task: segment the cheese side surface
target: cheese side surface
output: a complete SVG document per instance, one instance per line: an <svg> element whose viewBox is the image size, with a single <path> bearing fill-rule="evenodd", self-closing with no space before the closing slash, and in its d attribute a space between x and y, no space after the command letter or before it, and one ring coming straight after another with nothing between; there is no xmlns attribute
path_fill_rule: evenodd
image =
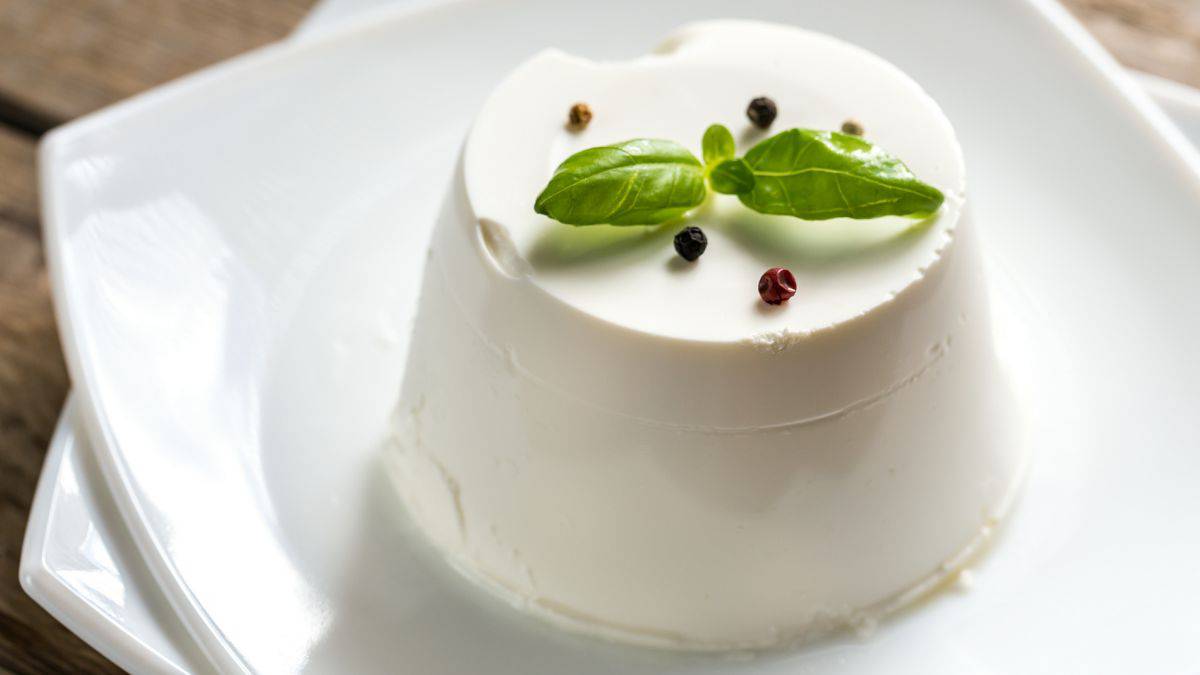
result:
<svg viewBox="0 0 1200 675"><path fill-rule="evenodd" d="M715 21L684 27L654 54L622 63L596 63L552 51L533 57L501 83L479 113L437 225L388 458L397 490L416 524L462 573L527 610L575 630L640 644L706 650L770 647L876 618L929 589L976 549L1009 504L1023 465L1021 429L994 358L980 258L966 205L963 160L951 126L935 103L907 76L872 54L827 36L788 27L741 21ZM740 155L764 137L791 127L836 129L849 117L863 122L867 139L902 158L918 177L942 190L946 203L931 218L809 221L753 213L731 196L714 195L687 218L708 234L708 249L695 264L679 260L670 243L680 225L568 227L533 212L533 201L557 165L575 151L638 137L677 139L698 156L703 129L716 121L732 129ZM799 292L783 306L768 306L757 297L757 277L774 265L794 271ZM765 93L779 103L779 116L766 132L745 121L746 102ZM587 101L596 116L582 132L564 126L566 110L576 101Z"/></svg>

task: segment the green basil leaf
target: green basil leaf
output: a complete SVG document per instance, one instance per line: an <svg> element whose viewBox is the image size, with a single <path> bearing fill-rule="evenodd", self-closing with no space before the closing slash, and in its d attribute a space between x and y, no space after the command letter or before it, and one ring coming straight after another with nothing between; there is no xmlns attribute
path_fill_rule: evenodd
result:
<svg viewBox="0 0 1200 675"><path fill-rule="evenodd" d="M615 144L587 149L570 156L557 168L547 186L536 199L534 211L566 224L579 225L605 224L618 225L653 225L676 218L703 202L706 194L703 167L693 154L676 142L652 139L635 139Z"/></svg>
<svg viewBox="0 0 1200 675"><path fill-rule="evenodd" d="M712 169L709 178L713 190L719 193L740 195L750 192L754 188L756 181L755 177L748 163L743 159L726 159Z"/></svg>
<svg viewBox="0 0 1200 675"><path fill-rule="evenodd" d="M726 159L732 159L736 153L735 141L730 131L724 125L714 124L707 128L702 138L702 154L706 166L711 167Z"/></svg>
<svg viewBox="0 0 1200 675"><path fill-rule="evenodd" d="M738 196L746 206L761 213L789 215L808 220L819 220L840 217L866 219L889 215L922 216L935 213L945 198L937 188L919 181L899 159L859 137L836 132L801 129L791 129L761 141L745 154L745 160L755 176L754 188Z"/></svg>

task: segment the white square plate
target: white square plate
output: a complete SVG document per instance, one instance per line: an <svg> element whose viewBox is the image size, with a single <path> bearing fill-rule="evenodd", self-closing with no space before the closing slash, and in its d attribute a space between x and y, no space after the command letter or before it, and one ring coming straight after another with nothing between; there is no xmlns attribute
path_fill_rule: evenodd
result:
<svg viewBox="0 0 1200 675"><path fill-rule="evenodd" d="M148 561L195 634L224 667L272 670L394 667L398 657L420 672L472 672L507 659L513 672L794 672L799 667L887 667L891 672L1184 670L1199 628L1184 618L1197 588L1195 543L1172 534L1196 530L1197 500L1184 477L1198 474L1184 411L1195 405L1194 364L1186 359L1186 332L1196 326L1195 304L1177 299L1198 281L1188 268L1198 235L1188 221L1197 204L1195 152L1173 153L1174 136L1066 18L1051 8L1052 23L1029 5L905 6L906 34L853 20L868 8L749 5L741 13L790 20L846 37L884 54L924 82L958 125L973 173L972 190L1002 294L1029 294L1038 337L1067 342L1071 353L1048 374L1079 398L1049 416L1067 441L1039 460L1022 510L969 598L943 598L889 625L875 638L735 664L611 649L546 632L461 589L400 535L386 488L371 480L371 440L383 423L402 361L403 298L412 291L427 226L465 120L497 75L561 27L580 31L552 42L594 56L631 56L687 17L720 15L720 7L644 8L618 44L605 40L604 20L557 4L490 5L463 3L335 35L308 48L277 47L71 126L46 145L47 224L71 365L107 477ZM1017 44L1028 52L999 59L994 45ZM1163 621L1130 621L1152 608ZM1125 642L1096 638L1117 629ZM442 108L423 105L435 91Z"/></svg>

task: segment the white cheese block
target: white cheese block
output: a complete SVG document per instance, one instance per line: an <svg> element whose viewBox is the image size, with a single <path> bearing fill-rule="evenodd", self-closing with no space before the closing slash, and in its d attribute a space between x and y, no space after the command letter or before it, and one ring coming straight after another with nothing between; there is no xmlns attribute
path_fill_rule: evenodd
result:
<svg viewBox="0 0 1200 675"><path fill-rule="evenodd" d="M653 55L622 63L596 63L551 50L533 57L501 83L478 115L437 227L389 457L399 495L417 524L463 573L529 610L570 628L629 642L707 650L758 648L796 641L848 624L866 624L937 584L975 550L1009 504L1025 460L1020 429L994 356L980 258L966 210L962 153L947 118L917 84L885 61L853 45L796 28L742 21L712 21L681 29ZM710 238L706 254L690 265L675 255L670 239L680 227L571 227L535 214L532 203L560 161L580 149L638 137L675 139L698 154L704 128L717 121L733 130L740 155L765 136L792 127L836 129L849 117L862 122L868 139L903 159L918 177L946 193L943 209L926 221L896 218L810 222L751 213L733 197L719 195L689 216ZM757 297L758 276L774 265L793 271L800 290L788 303L772 308ZM776 100L780 116L766 133L749 125L743 110L760 94ZM576 101L588 102L596 117L582 132L565 128L566 110Z"/></svg>

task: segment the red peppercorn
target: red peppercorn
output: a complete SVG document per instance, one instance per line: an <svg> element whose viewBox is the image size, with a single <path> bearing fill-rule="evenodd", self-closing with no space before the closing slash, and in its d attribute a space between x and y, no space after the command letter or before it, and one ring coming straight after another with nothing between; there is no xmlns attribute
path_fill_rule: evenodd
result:
<svg viewBox="0 0 1200 675"><path fill-rule="evenodd" d="M794 276L789 270L779 267L769 268L761 277L758 286L759 293L763 301L772 305L778 305L794 296L797 289L797 284Z"/></svg>

